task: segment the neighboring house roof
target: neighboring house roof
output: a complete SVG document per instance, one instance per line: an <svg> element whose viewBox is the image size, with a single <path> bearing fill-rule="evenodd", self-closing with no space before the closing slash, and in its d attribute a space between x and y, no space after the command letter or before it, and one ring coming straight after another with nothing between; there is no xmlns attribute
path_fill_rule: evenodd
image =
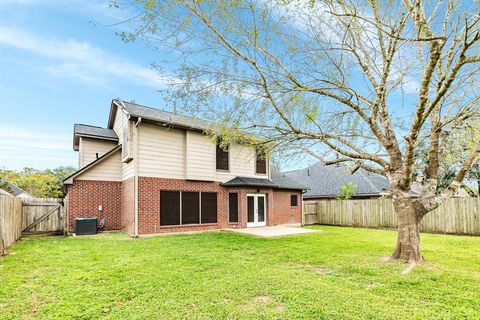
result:
<svg viewBox="0 0 480 320"><path fill-rule="evenodd" d="M0 195L7 196L9 196L13 197L13 195L6 191L2 189L0 189Z"/></svg>
<svg viewBox="0 0 480 320"><path fill-rule="evenodd" d="M24 195L22 196L30 197L34 198L34 196L17 186L16 185L9 182L5 182L6 184L6 190L3 190L9 193L10 195L17 196Z"/></svg>
<svg viewBox="0 0 480 320"><path fill-rule="evenodd" d="M112 129L118 107L122 107L122 110L126 113L128 117L142 118L142 120L149 120L157 123L175 127L188 129L192 130L203 131L207 129L212 128L215 124L212 122L191 117L181 115L170 112L141 105L134 103L128 102L118 99L112 100L112 105L108 124L108 128Z"/></svg>
<svg viewBox="0 0 480 320"><path fill-rule="evenodd" d="M326 166L320 162L305 169L298 170L282 173L283 176L295 181L299 181L310 189L304 194L304 198L333 198L337 196L343 186L349 182L355 184L358 188L355 196L380 196L388 193L389 183L387 178L377 174L369 172L363 169L359 169L352 174L350 168L343 164L338 164Z"/></svg>
<svg viewBox="0 0 480 320"><path fill-rule="evenodd" d="M79 141L80 137L94 138L98 139L114 141L119 141L118 137L115 132L111 129L94 126L82 124L74 124L73 142L74 150L78 152L79 145Z"/></svg>
<svg viewBox="0 0 480 320"><path fill-rule="evenodd" d="M73 184L73 179L81 174L85 172L99 163L107 159L118 151L120 151L122 146L123 145L118 145L112 149L105 154L89 164L75 172L63 180L64 185L65 184Z"/></svg>
<svg viewBox="0 0 480 320"><path fill-rule="evenodd" d="M233 179L228 181L221 184L222 186L231 187L264 187L278 189L302 190L306 190L307 188L300 185L288 178L279 175L277 176L272 174L272 180L264 178L239 177L239 175Z"/></svg>

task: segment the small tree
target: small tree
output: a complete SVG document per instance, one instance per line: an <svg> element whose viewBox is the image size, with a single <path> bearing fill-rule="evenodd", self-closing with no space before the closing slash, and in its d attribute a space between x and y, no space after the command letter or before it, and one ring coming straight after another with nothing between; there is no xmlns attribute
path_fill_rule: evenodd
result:
<svg viewBox="0 0 480 320"><path fill-rule="evenodd" d="M358 189L358 186L355 184L351 182L349 182L342 186L341 186L340 190L336 197L336 199L343 200L350 200L354 196Z"/></svg>
<svg viewBox="0 0 480 320"><path fill-rule="evenodd" d="M439 172L445 147L449 142L449 133L464 129L471 118L479 115L480 37L479 23L480 13L478 1L442 0L380 0L376 1L320 0L304 1L296 0L233 0L227 1L181 0L145 1L135 0L139 14L128 21L135 25L133 33L120 33L126 42L141 36L161 50L173 49L170 57L156 66L163 72L171 65L179 66L178 70L167 76L173 86L167 93L189 112L223 122L226 133L240 129L260 136L278 150L307 151L327 163L349 162L353 169L361 168L387 176L390 182L390 191L398 221L398 240L391 258L415 263L423 259L420 249L420 223L424 216L447 201L459 188L480 154L480 142L457 141L464 150L462 157L456 159L455 174L447 188L438 193ZM422 189L418 198L411 197L411 189L421 144L427 147L427 164L422 171Z"/></svg>

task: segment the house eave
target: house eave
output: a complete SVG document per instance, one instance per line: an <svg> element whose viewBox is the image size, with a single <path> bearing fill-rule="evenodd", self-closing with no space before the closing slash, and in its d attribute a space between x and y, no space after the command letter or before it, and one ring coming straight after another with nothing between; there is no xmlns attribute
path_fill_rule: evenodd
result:
<svg viewBox="0 0 480 320"><path fill-rule="evenodd" d="M142 116L141 118L143 123L147 123L156 125L161 127L175 129L181 130L198 132L202 133L206 132L209 128L204 128L192 126L187 126L173 122L164 121L160 121L156 119L151 118ZM141 117L138 117L140 116L130 114L130 119L134 121Z"/></svg>
<svg viewBox="0 0 480 320"><path fill-rule="evenodd" d="M240 183L230 183L226 182L228 183L221 183L220 185L224 187L243 187L264 188L278 189L285 190L298 190L303 192L308 189L301 187L284 185L272 183L271 184L261 183L252 183L248 182Z"/></svg>
<svg viewBox="0 0 480 320"><path fill-rule="evenodd" d="M75 151L79 151L79 143L80 137L94 139L109 141L117 142L120 140L117 138L108 137L96 135L82 134L75 134L73 149Z"/></svg>
<svg viewBox="0 0 480 320"><path fill-rule="evenodd" d="M113 129L113 125L115 120L117 110L119 106L116 101L116 99L112 99L111 104L110 112L108 121L107 128L112 129Z"/></svg>
<svg viewBox="0 0 480 320"><path fill-rule="evenodd" d="M311 199L329 199L336 198L337 196L337 194L330 194L328 195L304 195L304 199L306 200ZM390 195L387 193L366 193L362 194L356 194L351 197L354 199L360 197L380 197Z"/></svg>

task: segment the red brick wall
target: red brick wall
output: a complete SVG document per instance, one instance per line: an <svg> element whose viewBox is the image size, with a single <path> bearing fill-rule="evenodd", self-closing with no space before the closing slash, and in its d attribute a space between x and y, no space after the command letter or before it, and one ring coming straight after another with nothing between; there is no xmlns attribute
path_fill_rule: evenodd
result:
<svg viewBox="0 0 480 320"><path fill-rule="evenodd" d="M146 234L169 232L219 229L224 228L246 227L247 221L247 193L255 193L258 191L267 195L267 225L273 225L291 223L301 223L301 194L296 191L280 191L269 189L247 188L227 188L223 187L217 182L206 182L144 177L139 177L139 234ZM218 209L217 224L181 226L160 226L160 190L204 192L217 192ZM228 196L229 192L235 192L239 193L239 223L229 223L228 200ZM299 206L292 208L290 205L290 194L297 194L299 197Z"/></svg>
<svg viewBox="0 0 480 320"><path fill-rule="evenodd" d="M134 234L134 185L135 187L134 181L134 177L129 179L122 182L121 207L121 221L122 229L129 234Z"/></svg>
<svg viewBox="0 0 480 320"><path fill-rule="evenodd" d="M300 192L296 191L276 190L273 194L273 214L270 223L272 225L287 224L300 224L302 219L302 196ZM291 195L297 195L298 199L298 205L294 207L291 206Z"/></svg>
<svg viewBox="0 0 480 320"><path fill-rule="evenodd" d="M122 182L103 181L83 180L75 180L73 184L68 187L68 220L70 232L75 232L75 219L81 217L97 217L98 221L105 218L105 227L103 230L122 230L121 215L121 204ZM98 208L101 204L103 207L103 211L99 213Z"/></svg>
<svg viewBox="0 0 480 320"><path fill-rule="evenodd" d="M230 227L235 227L235 225L229 225L228 220L228 190L220 186L218 182L206 182L144 177L139 177L139 191L138 198L139 234L148 234L164 232L186 231L199 230L206 230ZM160 190L182 191L205 192L217 192L218 209L217 224L186 226L160 226Z"/></svg>
<svg viewBox="0 0 480 320"><path fill-rule="evenodd" d="M293 191L251 188L224 188L217 182L205 182L155 178L139 177L139 234L185 231L207 230L227 228L246 227L247 223L247 194L260 192L267 195L267 225L273 225L297 223L301 223L301 193ZM106 230L124 230L130 234L134 234L134 178L122 182L96 181L77 180L68 187L68 214L69 230L74 233L75 227L75 218L80 217L95 217L99 220L103 218L106 222ZM217 224L180 226L160 226L160 190L207 192L217 192L218 209ZM229 223L228 200L228 192L237 192L239 196L239 223ZM290 198L291 194L297 194L299 201L297 207L290 207ZM98 211L98 205L103 205L103 212Z"/></svg>

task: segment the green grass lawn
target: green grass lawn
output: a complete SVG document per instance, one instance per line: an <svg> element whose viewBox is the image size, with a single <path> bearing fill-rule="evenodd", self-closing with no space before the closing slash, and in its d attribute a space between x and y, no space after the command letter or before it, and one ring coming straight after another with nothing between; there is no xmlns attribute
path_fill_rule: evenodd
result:
<svg viewBox="0 0 480 320"><path fill-rule="evenodd" d="M422 235L423 253L428 261L406 276L399 275L405 264L383 262L380 258L392 252L396 233L389 231L328 227L321 226L321 233L269 239L224 232L213 232L191 235L166 236L146 239L130 239L120 232L90 237L49 237L24 239L12 248L12 255L0 259L0 319L36 318L41 319L324 319L480 319L480 238L439 235Z"/></svg>

